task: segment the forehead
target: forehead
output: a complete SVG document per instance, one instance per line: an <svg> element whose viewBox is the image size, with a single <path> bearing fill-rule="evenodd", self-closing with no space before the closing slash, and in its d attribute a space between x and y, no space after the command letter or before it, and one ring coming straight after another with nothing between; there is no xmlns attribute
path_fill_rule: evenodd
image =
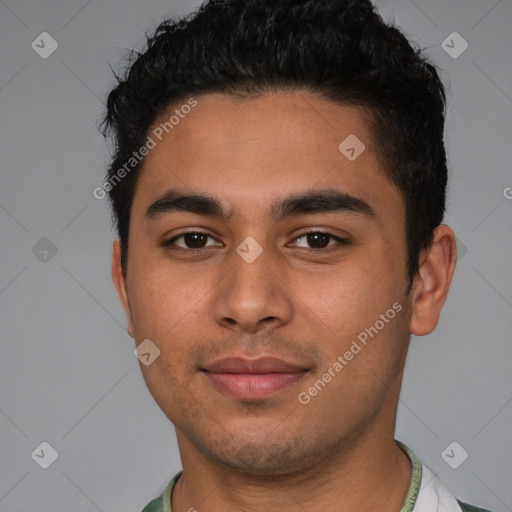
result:
<svg viewBox="0 0 512 512"><path fill-rule="evenodd" d="M197 98L197 106L189 113L183 116L175 126L167 133L162 134L164 139L171 139L173 144L182 146L192 144L203 153L209 151L212 156L220 157L221 153L228 152L230 158L256 152L259 160L266 157L270 160L279 156L281 152L292 151L303 159L309 152L317 160L319 151L333 149L338 151L339 144L349 136L356 136L370 153L373 149L369 127L370 117L369 111L361 107L338 104L329 100L298 92L264 94L255 98L240 98L217 93L204 95ZM149 131L155 130L171 117L172 113L180 108L179 102L165 112ZM153 151L152 156L163 153L165 144L159 144L162 151Z"/></svg>
<svg viewBox="0 0 512 512"><path fill-rule="evenodd" d="M369 127L371 120L370 114L362 108L340 104L303 93L294 92L268 94L247 100L221 94L208 94L196 97L197 105L178 116L174 115L173 124L166 123L187 100L172 106L154 124L147 133L156 143L145 159L134 202L153 200L171 187L179 187L224 198L228 209L236 204L247 205L269 200L273 197L318 188L336 188L375 203L402 201L399 193L391 184L379 166L377 149L374 145Z"/></svg>

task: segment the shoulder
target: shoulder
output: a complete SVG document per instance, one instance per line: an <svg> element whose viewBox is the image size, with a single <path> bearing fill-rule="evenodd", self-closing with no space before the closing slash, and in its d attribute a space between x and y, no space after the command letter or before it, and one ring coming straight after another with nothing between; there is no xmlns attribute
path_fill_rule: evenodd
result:
<svg viewBox="0 0 512 512"><path fill-rule="evenodd" d="M157 498L152 500L151 502L147 504L141 512L161 512L163 509L163 500L161 496Z"/></svg>
<svg viewBox="0 0 512 512"><path fill-rule="evenodd" d="M459 500L457 500L463 512L490 512L489 510L477 507L463 502Z"/></svg>
<svg viewBox="0 0 512 512"><path fill-rule="evenodd" d="M145 506L141 512L171 512L171 494L174 486L176 482L182 474L184 470L181 470L173 477L163 492L160 496L154 499Z"/></svg>

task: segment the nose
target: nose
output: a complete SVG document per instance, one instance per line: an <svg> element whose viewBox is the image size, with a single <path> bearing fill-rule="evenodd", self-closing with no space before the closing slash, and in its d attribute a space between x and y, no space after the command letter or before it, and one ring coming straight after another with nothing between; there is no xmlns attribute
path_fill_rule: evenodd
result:
<svg viewBox="0 0 512 512"><path fill-rule="evenodd" d="M291 320L293 312L293 305L290 295L290 288L287 282L286 272L272 256L271 251L265 249L255 260L245 259L235 251L230 255L229 267L230 271L220 283L213 301L212 309L215 321L220 325L233 329L237 328L249 333L255 333L262 329L275 328L286 324Z"/></svg>

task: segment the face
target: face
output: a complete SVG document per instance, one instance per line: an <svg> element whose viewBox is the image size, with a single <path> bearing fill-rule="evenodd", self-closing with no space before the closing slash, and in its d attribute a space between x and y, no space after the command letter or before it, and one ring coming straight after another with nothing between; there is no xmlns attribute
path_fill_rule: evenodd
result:
<svg viewBox="0 0 512 512"><path fill-rule="evenodd" d="M140 367L152 396L177 429L179 443L197 455L246 472L278 475L314 463L373 428L393 432L401 375L410 332L411 308L407 288L404 202L398 190L387 179L378 161L378 149L373 144L365 111L296 92L272 94L244 101L220 94L197 96L197 105L166 134L147 155L136 190L131 213L127 276L120 273L119 244L114 244L114 278L137 344L147 339L161 351L155 361ZM213 364L228 356L252 360L272 356L293 365L269 376L269 368L235 374Z"/></svg>

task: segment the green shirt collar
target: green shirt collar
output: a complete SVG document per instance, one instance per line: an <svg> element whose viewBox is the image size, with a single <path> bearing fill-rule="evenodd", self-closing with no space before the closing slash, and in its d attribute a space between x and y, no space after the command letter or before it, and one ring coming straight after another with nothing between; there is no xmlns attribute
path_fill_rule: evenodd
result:
<svg viewBox="0 0 512 512"><path fill-rule="evenodd" d="M399 512L412 512L414 508L420 488L422 477L422 465L420 461L416 456L411 449L399 441L395 440L396 443L406 452L410 459L412 464L412 473L408 491L403 504Z"/></svg>

